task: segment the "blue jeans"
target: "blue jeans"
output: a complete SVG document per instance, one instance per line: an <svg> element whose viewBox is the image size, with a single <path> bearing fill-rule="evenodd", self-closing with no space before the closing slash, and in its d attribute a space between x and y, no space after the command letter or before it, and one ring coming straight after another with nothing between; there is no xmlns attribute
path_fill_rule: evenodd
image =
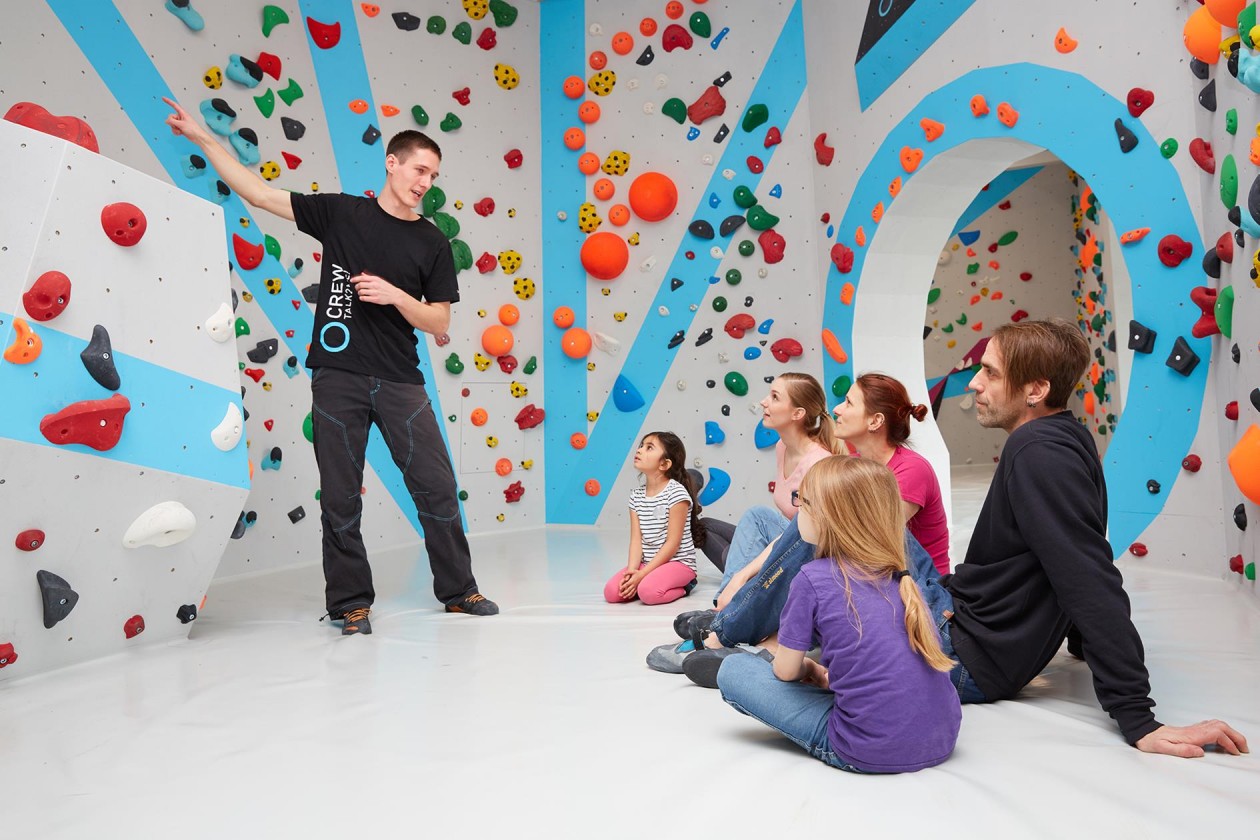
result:
<svg viewBox="0 0 1260 840"><path fill-rule="evenodd" d="M735 573L741 570L760 554L765 547L782 533L790 520L781 514L778 509L767 506L754 506L743 514L736 528L727 551L724 572L720 586L719 592L726 588Z"/></svg>
<svg viewBox="0 0 1260 840"><path fill-rule="evenodd" d="M780 732L812 756L833 767L850 772L863 772L836 755L829 742L828 725L835 697L830 690L797 682L784 682L774 677L772 664L754 655L733 655L722 661L717 680L723 699L739 712L754 718Z"/></svg>
<svg viewBox="0 0 1260 840"><path fill-rule="evenodd" d="M955 653L952 643L949 620L954 610L954 601L951 594L940 583L940 575L931 558L912 536L907 535L908 567L932 615L940 637L942 651L956 663L950 674L951 681L958 693L961 703L987 703L987 698L975 683L968 670Z"/></svg>

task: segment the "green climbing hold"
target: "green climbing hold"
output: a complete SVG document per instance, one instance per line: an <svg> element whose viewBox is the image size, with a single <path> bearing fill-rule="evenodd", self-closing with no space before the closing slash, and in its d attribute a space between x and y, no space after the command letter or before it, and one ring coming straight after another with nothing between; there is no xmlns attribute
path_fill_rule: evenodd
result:
<svg viewBox="0 0 1260 840"><path fill-rule="evenodd" d="M968 317L966 313L962 313L955 321L958 325L963 326L968 323Z"/></svg>
<svg viewBox="0 0 1260 840"><path fill-rule="evenodd" d="M1091 320L1091 328L1096 333L1101 333L1104 325L1104 316L1100 313L1096 313Z"/></svg>
<svg viewBox="0 0 1260 840"><path fill-rule="evenodd" d="M411 113L413 118L417 124L423 127L428 126L431 119L423 107L419 105L412 106Z"/></svg>
<svg viewBox="0 0 1260 840"><path fill-rule="evenodd" d="M448 112L447 116L440 122L440 129L445 132L450 132L459 129L462 125L462 120L452 112Z"/></svg>
<svg viewBox="0 0 1260 840"><path fill-rule="evenodd" d="M265 94L253 97L255 103L261 114L266 118L270 118L274 111L275 105L275 95L269 87Z"/></svg>
<svg viewBox="0 0 1260 840"><path fill-rule="evenodd" d="M469 246L461 240L452 238L450 242L453 259L457 272L471 268L474 264L471 250Z"/></svg>
<svg viewBox="0 0 1260 840"><path fill-rule="evenodd" d="M1101 401L1105 399L1106 395L1106 381L1105 377L1100 377L1098 382L1094 385L1093 390L1097 400Z"/></svg>
<svg viewBox="0 0 1260 840"><path fill-rule="evenodd" d="M501 28L506 28L511 26L517 19L518 11L515 7L503 0L490 0L489 9L494 18L495 24Z"/></svg>
<svg viewBox="0 0 1260 840"><path fill-rule="evenodd" d="M1251 30L1256 26L1257 20L1257 11L1255 3L1248 3L1240 12L1237 19L1237 28L1243 44L1250 49L1254 49L1255 45L1250 36Z"/></svg>
<svg viewBox="0 0 1260 840"><path fill-rule="evenodd" d="M452 36L465 45L470 45L472 38L472 34L471 25L466 21L462 21L452 29Z"/></svg>
<svg viewBox="0 0 1260 840"><path fill-rule="evenodd" d="M948 323L941 327L941 331L948 334L954 332L954 324Z"/></svg>
<svg viewBox="0 0 1260 840"><path fill-rule="evenodd" d="M1226 131L1231 135L1235 135L1237 131L1238 121L1237 109L1231 108L1226 112L1225 123Z"/></svg>
<svg viewBox="0 0 1260 840"><path fill-rule="evenodd" d="M929 291L927 299L927 304L930 305L934 304L941 297L941 289L938 287L932 287Z"/></svg>
<svg viewBox="0 0 1260 840"><path fill-rule="evenodd" d="M238 362L238 371L243 371L245 367L245 366L244 362Z"/></svg>
<svg viewBox="0 0 1260 840"><path fill-rule="evenodd" d="M977 273L979 269L979 263L972 263L967 266L966 273L969 275L973 275Z"/></svg>
<svg viewBox="0 0 1260 840"><path fill-rule="evenodd" d="M1236 163L1232 154L1227 154L1221 164L1220 169L1220 187L1219 191L1221 200L1227 210L1231 210L1237 204L1238 194L1238 172Z"/></svg>
<svg viewBox="0 0 1260 840"><path fill-rule="evenodd" d="M742 274L738 269L732 268L727 271L725 275L725 279L728 284L732 286L738 285L742 279Z"/></svg>
<svg viewBox="0 0 1260 840"><path fill-rule="evenodd" d="M303 97L304 93L301 87L294 79L290 78L286 87L277 93L281 100L288 106L292 106L294 102Z"/></svg>
<svg viewBox="0 0 1260 840"><path fill-rule="evenodd" d="M1167 138L1160 146L1160 151L1163 157L1170 159L1177 153L1179 146L1175 138Z"/></svg>
<svg viewBox="0 0 1260 840"><path fill-rule="evenodd" d="M725 375L723 382L728 391L737 396L744 396L748 394L749 388L747 381L743 375L735 371L731 371Z"/></svg>
<svg viewBox="0 0 1260 840"><path fill-rule="evenodd" d="M303 435L307 441L313 443L313 417L311 412L309 412L304 419L302 427Z"/></svg>
<svg viewBox="0 0 1260 840"><path fill-rule="evenodd" d="M457 219L450 215L441 211L436 211L433 215L431 220L438 229L445 235L447 239L454 239L460 232L460 225Z"/></svg>
<svg viewBox="0 0 1260 840"><path fill-rule="evenodd" d="M537 369L537 360L536 356L531 356L523 366L522 370L527 375L533 374Z"/></svg>
<svg viewBox="0 0 1260 840"><path fill-rule="evenodd" d="M448 415L448 422L454 423L457 422L457 416L453 414L452 415Z"/></svg>
<svg viewBox="0 0 1260 840"><path fill-rule="evenodd" d="M456 353L452 352L445 360L445 368L449 373L457 375L464 371L465 366Z"/></svg>
<svg viewBox="0 0 1260 840"><path fill-rule="evenodd" d="M1004 247L1013 243L1018 237L1018 232L1014 231L1009 231L1000 237L997 243L1000 247Z"/></svg>
<svg viewBox="0 0 1260 840"><path fill-rule="evenodd" d="M447 23L444 17L440 15L434 15L429 17L426 23L426 29L430 34L441 35L446 31Z"/></svg>
<svg viewBox="0 0 1260 840"><path fill-rule="evenodd" d="M755 245L751 240L745 239L740 241L737 247L738 252L741 256L748 257L753 255L755 251Z"/></svg>
<svg viewBox="0 0 1260 840"><path fill-rule="evenodd" d="M266 253L278 260L281 258L281 247L278 241L274 237L269 234L264 234L264 248Z"/></svg>
<svg viewBox="0 0 1260 840"><path fill-rule="evenodd" d="M748 209L754 206L757 202L755 195L747 186L741 185L736 187L733 196L735 204L743 209Z"/></svg>
<svg viewBox="0 0 1260 840"><path fill-rule="evenodd" d="M723 312L727 309L728 301L723 297L718 295L712 302L712 307L715 312Z"/></svg>
<svg viewBox="0 0 1260 840"><path fill-rule="evenodd" d="M687 107L683 100L675 97L667 100L661 107L661 113L681 125L685 122Z"/></svg>
<svg viewBox="0 0 1260 840"><path fill-rule="evenodd" d="M467 491L461 489L457 494L460 501L467 501L468 497L469 497Z"/></svg>
<svg viewBox="0 0 1260 840"><path fill-rule="evenodd" d="M844 399L852 385L852 379L847 375L841 375L834 380L831 387L833 394L839 399Z"/></svg>
<svg viewBox="0 0 1260 840"><path fill-rule="evenodd" d="M274 5L266 5L262 11L262 31L265 37L269 37L275 26L290 22L290 19L284 9Z"/></svg>
<svg viewBox="0 0 1260 840"><path fill-rule="evenodd" d="M434 213L445 205L446 201L446 196L444 192L440 187L433 185L429 189L424 196L422 202L422 214L426 217L432 217Z"/></svg>
<svg viewBox="0 0 1260 840"><path fill-rule="evenodd" d="M1252 581L1256 580L1256 567L1254 562L1246 564L1244 574L1247 580Z"/></svg>
<svg viewBox="0 0 1260 840"><path fill-rule="evenodd" d="M1232 285L1228 285L1219 291L1214 307L1214 314L1217 325L1222 335L1228 338L1232 338L1232 323L1235 295Z"/></svg>
<svg viewBox="0 0 1260 840"><path fill-rule="evenodd" d="M712 33L712 28L710 20L705 13L698 11L689 16L689 27L694 34L701 38L709 38Z"/></svg>
<svg viewBox="0 0 1260 840"><path fill-rule="evenodd" d="M235 335L238 337L251 334L251 331L249 325L243 318L238 317L235 322Z"/></svg>
<svg viewBox="0 0 1260 840"><path fill-rule="evenodd" d="M746 110L741 123L742 129L746 132L751 132L761 125L768 121L769 114L768 107L764 104L759 103L751 106Z"/></svg>
<svg viewBox="0 0 1260 840"><path fill-rule="evenodd" d="M748 210L747 216L749 228L759 231L763 231L772 228L779 223L780 219L779 217L771 213L758 203Z"/></svg>

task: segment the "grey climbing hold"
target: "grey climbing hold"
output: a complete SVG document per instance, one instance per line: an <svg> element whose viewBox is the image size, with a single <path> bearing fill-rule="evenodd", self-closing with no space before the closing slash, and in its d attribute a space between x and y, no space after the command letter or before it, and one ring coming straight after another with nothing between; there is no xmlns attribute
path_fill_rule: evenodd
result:
<svg viewBox="0 0 1260 840"><path fill-rule="evenodd" d="M120 386L120 378L114 362L109 334L104 326L98 324L94 326L91 340L85 349L81 352L80 357L89 374L101 386L112 391L117 391Z"/></svg>
<svg viewBox="0 0 1260 840"><path fill-rule="evenodd" d="M54 573L44 570L38 570L36 577L40 587L43 606L43 622L46 629L50 629L69 615L79 600L79 594L72 589L67 581Z"/></svg>

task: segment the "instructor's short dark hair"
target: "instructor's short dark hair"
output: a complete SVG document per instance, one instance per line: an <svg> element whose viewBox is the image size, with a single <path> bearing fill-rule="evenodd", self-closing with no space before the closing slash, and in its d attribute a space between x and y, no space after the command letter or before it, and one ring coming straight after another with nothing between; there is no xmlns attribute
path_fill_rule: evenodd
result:
<svg viewBox="0 0 1260 840"><path fill-rule="evenodd" d="M1004 363L1008 393L1015 394L1026 385L1043 379L1049 382L1050 387L1046 402L1047 407L1055 409L1066 408L1067 401L1089 366L1091 356L1089 345L1077 326L1065 320L1056 318L1044 321L1026 321L1004 325L995 330L991 339L998 342Z"/></svg>
<svg viewBox="0 0 1260 840"><path fill-rule="evenodd" d="M396 134L389 142L387 149L387 155L393 155L400 161L404 161L417 150L428 150L434 152L441 161L442 155L441 150L437 143L424 133L416 130L405 130Z"/></svg>

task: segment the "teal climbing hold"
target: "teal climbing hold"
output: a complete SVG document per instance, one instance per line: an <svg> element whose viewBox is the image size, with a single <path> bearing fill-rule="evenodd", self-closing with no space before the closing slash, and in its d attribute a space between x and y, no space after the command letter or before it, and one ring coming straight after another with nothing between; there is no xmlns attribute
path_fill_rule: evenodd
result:
<svg viewBox="0 0 1260 840"><path fill-rule="evenodd" d="M706 421L704 426L705 430L705 439L706 445L715 445L720 444L725 441L726 436L724 432L716 421Z"/></svg>
<svg viewBox="0 0 1260 840"><path fill-rule="evenodd" d="M743 375L735 371L731 371L724 376L723 382L728 391L737 396L746 396L750 390L747 381Z"/></svg>
<svg viewBox="0 0 1260 840"><path fill-rule="evenodd" d="M754 444L757 449L762 450L770 448L776 445L780 439L780 435L775 430L765 427L764 420L759 420L754 431Z"/></svg>
<svg viewBox="0 0 1260 840"><path fill-rule="evenodd" d="M618 375L613 387L613 401L617 409L623 412L631 412L642 408L645 404L643 397L631 382L623 375Z"/></svg>
<svg viewBox="0 0 1260 840"><path fill-rule="evenodd" d="M716 502L729 490L731 483L730 475L719 468L711 467L709 471L709 479L696 499L704 507Z"/></svg>

